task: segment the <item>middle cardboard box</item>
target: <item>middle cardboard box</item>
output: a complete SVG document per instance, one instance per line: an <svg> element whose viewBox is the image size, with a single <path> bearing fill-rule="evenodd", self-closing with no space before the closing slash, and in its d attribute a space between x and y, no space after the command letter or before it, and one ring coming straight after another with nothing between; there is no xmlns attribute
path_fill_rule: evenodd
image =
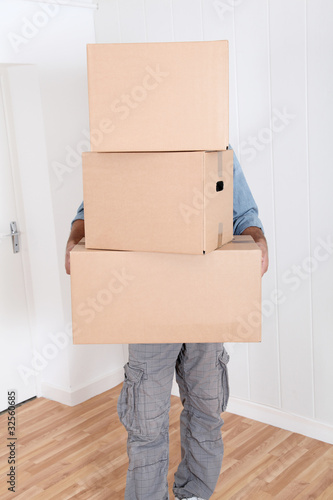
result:
<svg viewBox="0 0 333 500"><path fill-rule="evenodd" d="M233 150L217 151L157 152L87 152L82 155L84 205L85 217L85 246L91 249L122 250L192 254L201 254L213 251L232 240L233 236Z"/></svg>

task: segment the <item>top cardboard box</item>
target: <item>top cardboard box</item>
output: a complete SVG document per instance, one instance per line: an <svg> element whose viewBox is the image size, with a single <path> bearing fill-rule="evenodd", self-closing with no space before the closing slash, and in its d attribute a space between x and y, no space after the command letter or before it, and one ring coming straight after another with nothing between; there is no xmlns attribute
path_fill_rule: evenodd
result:
<svg viewBox="0 0 333 500"><path fill-rule="evenodd" d="M119 43L87 45L90 130L91 151L102 152L225 150L228 146L229 109L228 98L229 87L228 76L228 41L203 41L199 42Z"/></svg>

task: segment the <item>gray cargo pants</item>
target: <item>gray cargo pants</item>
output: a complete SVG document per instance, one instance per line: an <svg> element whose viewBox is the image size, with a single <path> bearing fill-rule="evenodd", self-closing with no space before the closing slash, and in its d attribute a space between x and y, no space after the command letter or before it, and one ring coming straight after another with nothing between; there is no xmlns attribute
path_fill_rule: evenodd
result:
<svg viewBox="0 0 333 500"><path fill-rule="evenodd" d="M208 500L213 493L221 470L224 447L221 434L223 422L220 413L225 410L229 396L229 390L227 365L229 356L222 343L182 343L178 344L129 344L129 362L124 366L125 378L118 402L118 413L120 420L128 432L127 450L129 459L125 495L125 500L169 500L167 477L169 461L169 420L170 398L174 371L176 367L176 376L183 408L180 419L181 445L181 462L175 475L173 489L175 496L181 498L200 497Z"/></svg>

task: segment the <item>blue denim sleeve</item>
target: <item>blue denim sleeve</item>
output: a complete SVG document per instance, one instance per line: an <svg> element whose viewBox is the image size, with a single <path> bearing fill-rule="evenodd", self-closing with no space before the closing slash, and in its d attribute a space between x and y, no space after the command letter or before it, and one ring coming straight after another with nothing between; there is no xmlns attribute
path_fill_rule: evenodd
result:
<svg viewBox="0 0 333 500"><path fill-rule="evenodd" d="M234 177L233 190L233 230L235 235L241 234L245 229L251 226L255 226L260 228L264 232L263 226L258 214L258 208L247 182L242 169L235 152L234 151L233 170ZM233 149L232 148L229 144L229 149Z"/></svg>
<svg viewBox="0 0 333 500"><path fill-rule="evenodd" d="M71 229L75 220L84 220L84 207L83 202L82 202L79 207L75 216L71 223Z"/></svg>

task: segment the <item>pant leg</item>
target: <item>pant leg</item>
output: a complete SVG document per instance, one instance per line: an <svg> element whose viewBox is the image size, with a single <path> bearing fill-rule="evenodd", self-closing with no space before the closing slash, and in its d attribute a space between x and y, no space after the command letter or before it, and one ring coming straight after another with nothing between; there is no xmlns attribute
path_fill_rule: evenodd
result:
<svg viewBox="0 0 333 500"><path fill-rule="evenodd" d="M117 407L120 420L128 432L127 449L129 460L129 465L126 482L125 500L169 500L167 477L169 461L169 416L171 389L176 361L181 348L182 344L129 344L129 362L124 366L125 378L119 398Z"/></svg>
<svg viewBox="0 0 333 500"><path fill-rule="evenodd" d="M229 356L222 343L186 343L183 347L176 364L176 379L178 383L183 407L180 420L181 440L181 462L175 475L173 490L176 497L183 498L197 496L208 500L213 493L221 470L224 449L221 431L223 423L220 412L225 411L229 396L229 390L227 366Z"/></svg>

